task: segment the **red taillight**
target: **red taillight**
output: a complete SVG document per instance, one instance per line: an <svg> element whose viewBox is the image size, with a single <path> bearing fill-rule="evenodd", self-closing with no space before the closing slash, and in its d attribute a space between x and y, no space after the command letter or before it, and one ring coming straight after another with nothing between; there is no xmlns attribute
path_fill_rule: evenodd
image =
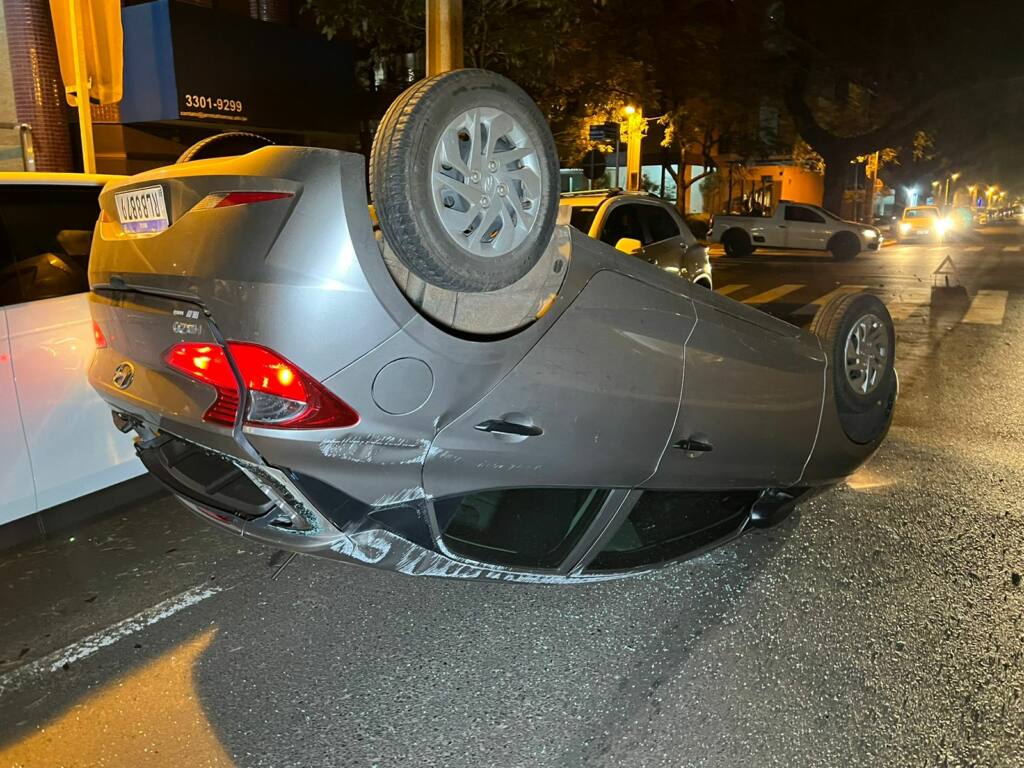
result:
<svg viewBox="0 0 1024 768"><path fill-rule="evenodd" d="M233 191L225 192L210 193L194 206L192 210L206 210L214 208L221 208L252 204L289 198L294 196L294 192L262 191Z"/></svg>
<svg viewBox="0 0 1024 768"><path fill-rule="evenodd" d="M245 417L245 424L277 428L305 429L347 427L359 422L358 414L302 370L266 347L242 342L228 342L228 349L244 380L250 396ZM204 415L204 420L229 425L234 423L239 403L237 382L224 349L219 346L192 342L177 344L166 353L165 360L169 366L192 378L212 386L217 390L217 399Z"/></svg>
<svg viewBox="0 0 1024 768"><path fill-rule="evenodd" d="M174 369L194 379L214 387L217 392L217 399L204 415L204 420L229 425L234 424L239 402L237 382L223 348L218 345L194 343L177 343L165 355L165 362Z"/></svg>
<svg viewBox="0 0 1024 768"><path fill-rule="evenodd" d="M100 327L94 319L92 325L95 344L97 349L107 348L107 341Z"/></svg>

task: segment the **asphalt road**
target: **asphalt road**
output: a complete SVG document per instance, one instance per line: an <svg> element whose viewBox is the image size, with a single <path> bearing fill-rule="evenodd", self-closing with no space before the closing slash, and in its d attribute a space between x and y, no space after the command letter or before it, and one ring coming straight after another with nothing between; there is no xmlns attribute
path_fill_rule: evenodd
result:
<svg viewBox="0 0 1024 768"><path fill-rule="evenodd" d="M773 296L764 309L806 323L821 295L860 284L880 294L897 315L902 392L893 429L878 456L848 483L818 497L777 528L750 534L701 558L632 580L571 588L412 579L300 557L281 570L282 557L206 528L166 497L90 523L71 535L0 556L0 766L1006 766L1024 766L1024 530L1022 526L1024 407L1024 228L989 229L968 243L940 246L895 246L842 265L817 256L779 254L714 260L716 285L741 301ZM932 273L948 253L967 292L931 291Z"/></svg>

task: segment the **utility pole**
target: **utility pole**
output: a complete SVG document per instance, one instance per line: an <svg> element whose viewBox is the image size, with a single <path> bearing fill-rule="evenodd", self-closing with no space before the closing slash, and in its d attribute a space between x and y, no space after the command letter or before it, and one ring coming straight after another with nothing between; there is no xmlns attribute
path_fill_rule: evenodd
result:
<svg viewBox="0 0 1024 768"><path fill-rule="evenodd" d="M86 68L82 18L82 7L77 0L68 0L68 16L70 24L75 83L74 89L80 129L83 161L83 169L86 174L94 174L96 170L90 100L91 82Z"/></svg>
<svg viewBox="0 0 1024 768"><path fill-rule="evenodd" d="M949 203L949 197L950 183L951 181L955 182L959 178L960 174L959 172L954 173L947 177L945 185L944 205L948 207ZM954 188L954 199L955 197L955 186Z"/></svg>
<svg viewBox="0 0 1024 768"><path fill-rule="evenodd" d="M640 108L634 107L626 107L627 119L627 191L639 191L642 172L641 164L642 160L641 150L643 137L647 134L647 123Z"/></svg>
<svg viewBox="0 0 1024 768"><path fill-rule="evenodd" d="M426 0L426 76L431 76L463 67L463 19L462 0Z"/></svg>

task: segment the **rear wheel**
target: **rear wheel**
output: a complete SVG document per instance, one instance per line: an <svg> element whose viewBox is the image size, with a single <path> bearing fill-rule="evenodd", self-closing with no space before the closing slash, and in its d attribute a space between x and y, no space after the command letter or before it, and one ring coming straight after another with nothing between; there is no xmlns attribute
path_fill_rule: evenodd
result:
<svg viewBox="0 0 1024 768"><path fill-rule="evenodd" d="M896 375L894 367L895 331L892 320L883 302L871 294L861 293L837 297L825 304L812 321L810 330L820 337L824 347L831 353L830 360L832 371L831 379L841 422L850 439L862 444L871 442L883 432L889 421L896 391Z"/></svg>
<svg viewBox="0 0 1024 768"><path fill-rule="evenodd" d="M726 232L722 238L722 242L726 255L732 257L745 257L751 255L754 250L749 235L744 231L736 229Z"/></svg>
<svg viewBox="0 0 1024 768"><path fill-rule="evenodd" d="M274 144L271 140L258 134L247 132L226 132L205 138L186 149L177 160L176 164L197 160L224 157L238 156Z"/></svg>
<svg viewBox="0 0 1024 768"><path fill-rule="evenodd" d="M448 290L481 292L501 289L523 278L540 259L549 243L558 213L559 171L554 141L546 121L528 95L508 79L485 70L467 69L445 73L417 83L399 96L385 115L376 134L370 159L370 185L382 233L399 260L422 280Z"/></svg>
<svg viewBox="0 0 1024 768"><path fill-rule="evenodd" d="M832 254L834 259L842 261L850 260L854 258L860 253L861 245L857 236L849 232L840 232L833 237L829 243L828 249Z"/></svg>

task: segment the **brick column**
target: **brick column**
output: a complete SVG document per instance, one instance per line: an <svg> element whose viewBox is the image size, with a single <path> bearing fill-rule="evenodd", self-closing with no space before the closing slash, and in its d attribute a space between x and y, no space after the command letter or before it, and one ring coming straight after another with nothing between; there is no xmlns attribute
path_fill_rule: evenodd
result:
<svg viewBox="0 0 1024 768"><path fill-rule="evenodd" d="M59 69L48 0L3 0L16 110L18 120L32 125L37 171L73 171L66 102Z"/></svg>
<svg viewBox="0 0 1024 768"><path fill-rule="evenodd" d="M281 24L289 24L289 10L287 0L249 0L250 16L254 19Z"/></svg>

